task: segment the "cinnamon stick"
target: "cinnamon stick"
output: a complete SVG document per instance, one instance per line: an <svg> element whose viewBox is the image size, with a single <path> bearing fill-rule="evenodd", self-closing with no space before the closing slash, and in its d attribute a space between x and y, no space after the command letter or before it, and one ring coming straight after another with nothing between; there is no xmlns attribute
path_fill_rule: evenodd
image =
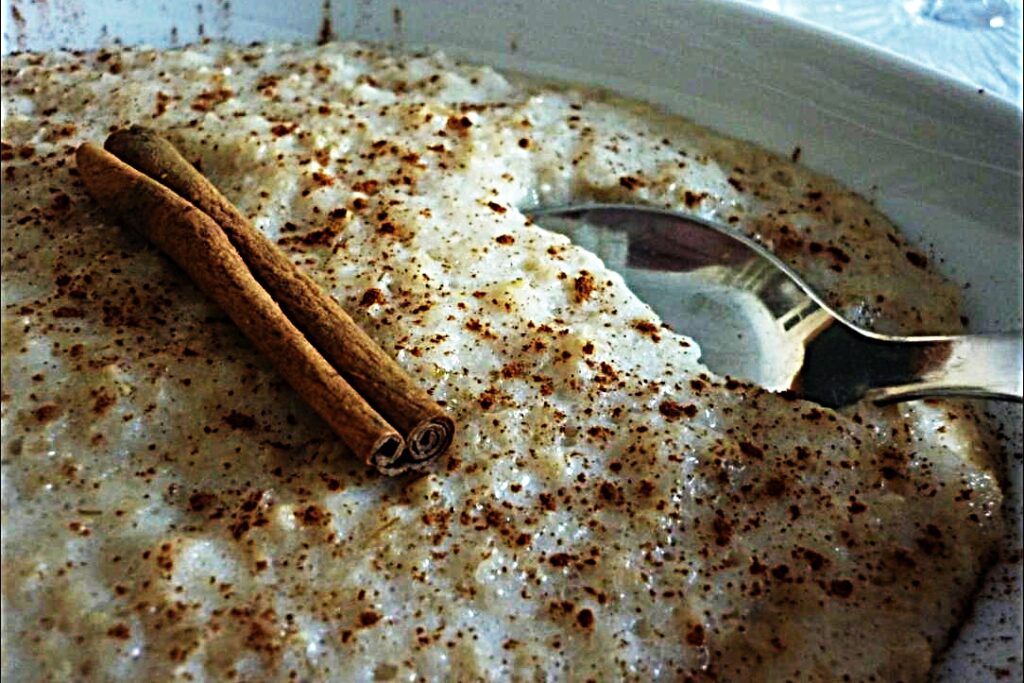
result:
<svg viewBox="0 0 1024 683"><path fill-rule="evenodd" d="M341 305L287 258L263 233L256 229L214 185L185 159L171 143L153 131L138 125L109 135L104 147L123 161L173 190L212 218L221 228L258 280L327 359L378 412L404 436L410 457L417 462L428 462L444 452L453 439L455 424L442 408L389 356L358 326Z"/></svg>
<svg viewBox="0 0 1024 683"><path fill-rule="evenodd" d="M309 405L320 414L356 454L385 473L392 474L408 468L403 461L404 442L400 434L355 391L287 318L278 305L255 279L220 227L207 215L171 191L95 145L86 142L77 149L76 158L78 169L88 191L101 206L122 221L135 227L187 272L193 281L224 310L247 337L272 363Z"/></svg>

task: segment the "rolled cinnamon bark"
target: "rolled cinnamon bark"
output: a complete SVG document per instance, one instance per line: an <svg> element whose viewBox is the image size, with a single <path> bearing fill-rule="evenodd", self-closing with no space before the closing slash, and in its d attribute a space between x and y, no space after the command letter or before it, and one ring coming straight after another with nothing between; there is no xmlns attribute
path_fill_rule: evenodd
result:
<svg viewBox="0 0 1024 683"><path fill-rule="evenodd" d="M207 215L165 187L93 144L85 143L76 152L77 167L88 192L106 210L123 222L133 226L179 265L202 290L222 308L249 339L268 359L297 392L333 429L356 454L366 462L389 474L406 469L403 459L404 443L399 433L360 396L288 319L274 300L255 279L220 227Z"/></svg>
<svg viewBox="0 0 1024 683"><path fill-rule="evenodd" d="M452 442L456 424L425 391L355 323L341 305L287 258L263 233L256 229L218 189L177 151L174 145L153 131L139 126L111 133L104 146L107 150L131 166L170 188L212 218L222 229L257 279L324 356L379 413L403 435L412 461L424 463L442 454Z"/></svg>

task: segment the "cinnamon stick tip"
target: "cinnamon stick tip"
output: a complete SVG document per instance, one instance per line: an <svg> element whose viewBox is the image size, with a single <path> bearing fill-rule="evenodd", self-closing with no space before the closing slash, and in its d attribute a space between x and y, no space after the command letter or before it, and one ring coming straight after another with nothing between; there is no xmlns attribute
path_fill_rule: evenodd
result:
<svg viewBox="0 0 1024 683"><path fill-rule="evenodd" d="M392 432L384 434L373 445L370 458L371 462L390 462L401 456L405 446L404 440L397 434Z"/></svg>
<svg viewBox="0 0 1024 683"><path fill-rule="evenodd" d="M112 145L116 146L119 142L128 141L134 139L146 139L149 141L163 141L164 139L158 132L153 129L136 124L132 124L125 128L120 128L115 130L109 134L103 146L109 150Z"/></svg>
<svg viewBox="0 0 1024 683"><path fill-rule="evenodd" d="M184 161L176 147L155 130L133 124L127 128L123 128L113 131L105 140L104 147L107 151L133 166L141 165L142 171L156 162L166 164Z"/></svg>
<svg viewBox="0 0 1024 683"><path fill-rule="evenodd" d="M407 436L407 446L413 459L418 462L424 462L435 459L446 451L452 443L455 431L455 423L449 416L442 414L428 418L416 425Z"/></svg>
<svg viewBox="0 0 1024 683"><path fill-rule="evenodd" d="M127 169L122 162L99 146L90 142L84 142L75 150L75 163L82 181L90 195L100 204L105 207L113 205L119 192L118 181L110 173Z"/></svg>
<svg viewBox="0 0 1024 683"><path fill-rule="evenodd" d="M411 460L405 441L396 434L386 434L375 443L368 458L367 463L383 474L391 476L405 472L416 463Z"/></svg>
<svg viewBox="0 0 1024 683"><path fill-rule="evenodd" d="M104 150L97 145L91 142L84 142L78 146L75 152L76 164L80 166L84 164L88 165L93 160L101 157L105 154Z"/></svg>

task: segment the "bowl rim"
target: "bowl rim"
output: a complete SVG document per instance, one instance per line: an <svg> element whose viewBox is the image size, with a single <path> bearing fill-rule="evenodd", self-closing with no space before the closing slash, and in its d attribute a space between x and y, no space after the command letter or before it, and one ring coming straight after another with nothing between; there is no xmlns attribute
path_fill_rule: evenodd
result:
<svg viewBox="0 0 1024 683"><path fill-rule="evenodd" d="M893 72L914 78L931 88L949 89L955 95L971 98L978 104L1004 114L1024 115L1024 106L999 93L991 91L958 78L936 67L918 61L889 47L816 23L804 18L781 13L753 4L751 0L693 0L699 3L727 6L739 13L769 21L794 33L833 43L863 59L875 61L877 66L884 66Z"/></svg>

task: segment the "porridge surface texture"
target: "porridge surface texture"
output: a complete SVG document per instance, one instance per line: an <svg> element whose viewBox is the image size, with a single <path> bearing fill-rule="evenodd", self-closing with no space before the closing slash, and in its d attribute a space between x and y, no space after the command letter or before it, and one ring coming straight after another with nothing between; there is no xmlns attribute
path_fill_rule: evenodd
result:
<svg viewBox="0 0 1024 683"><path fill-rule="evenodd" d="M787 160L647 108L582 89L523 82L437 54L405 55L354 44L237 46L209 44L175 51L124 50L11 56L3 63L3 672L5 680L413 680L417 679L922 680L965 610L1001 527L1000 496L986 438L967 404L935 402L835 412L707 373L695 344L669 329L597 257L526 220L517 207L593 199L685 207L733 224L769 245L852 315L888 331L958 331L960 297L866 200ZM177 268L135 234L106 220L84 192L72 162L75 146L133 122L161 130L451 412L460 427L451 454L426 476L385 480L359 464Z"/></svg>

